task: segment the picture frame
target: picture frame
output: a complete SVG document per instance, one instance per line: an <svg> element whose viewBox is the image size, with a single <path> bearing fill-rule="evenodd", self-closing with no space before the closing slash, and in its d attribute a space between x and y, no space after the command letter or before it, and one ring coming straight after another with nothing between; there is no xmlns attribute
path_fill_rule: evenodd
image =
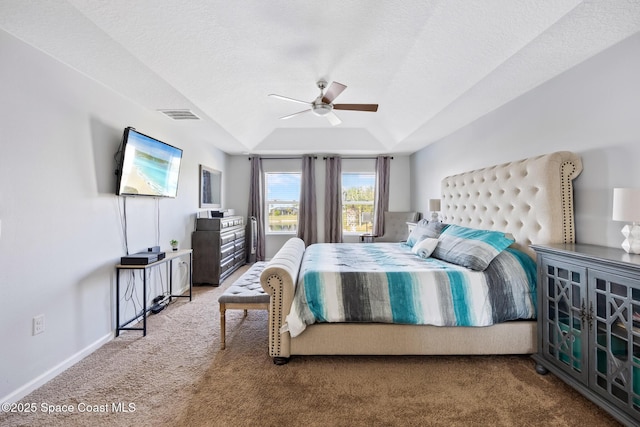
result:
<svg viewBox="0 0 640 427"><path fill-rule="evenodd" d="M199 178L200 189L199 196L200 208L221 208L222 206L221 200L222 188L222 172L218 170L210 168L200 164L200 180Z"/></svg>

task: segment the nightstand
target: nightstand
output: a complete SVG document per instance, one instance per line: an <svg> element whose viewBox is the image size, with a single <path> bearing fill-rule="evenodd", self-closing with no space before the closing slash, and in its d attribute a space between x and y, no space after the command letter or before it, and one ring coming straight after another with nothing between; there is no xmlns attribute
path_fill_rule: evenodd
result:
<svg viewBox="0 0 640 427"><path fill-rule="evenodd" d="M417 223L415 222L406 222L408 229L408 235L410 235L417 225Z"/></svg>
<svg viewBox="0 0 640 427"><path fill-rule="evenodd" d="M372 243L374 242L374 238L375 236L371 234L361 234L360 237L360 242L363 243Z"/></svg>

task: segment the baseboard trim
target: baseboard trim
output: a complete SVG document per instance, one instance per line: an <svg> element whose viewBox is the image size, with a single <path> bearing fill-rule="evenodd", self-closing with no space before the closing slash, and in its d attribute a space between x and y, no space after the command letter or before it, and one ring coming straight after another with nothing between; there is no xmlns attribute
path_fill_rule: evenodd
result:
<svg viewBox="0 0 640 427"><path fill-rule="evenodd" d="M0 404L5 403L11 403L16 402L43 385L64 371L80 361L108 342L114 339L115 333L112 331L83 349L68 358L62 362L8 395L0 399Z"/></svg>

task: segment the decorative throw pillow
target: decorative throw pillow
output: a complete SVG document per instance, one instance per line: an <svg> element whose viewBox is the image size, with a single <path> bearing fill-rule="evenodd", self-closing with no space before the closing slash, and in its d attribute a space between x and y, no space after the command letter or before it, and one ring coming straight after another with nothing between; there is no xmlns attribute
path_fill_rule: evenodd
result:
<svg viewBox="0 0 640 427"><path fill-rule="evenodd" d="M499 254L513 243L514 239L505 236L505 233L493 231L475 229L454 225L449 225L442 233L439 237L439 242L432 255L433 257L477 271L481 271L485 270L491 261Z"/></svg>
<svg viewBox="0 0 640 427"><path fill-rule="evenodd" d="M412 247L417 243L422 240L426 238L438 238L442 232L449 225L439 222L428 222L424 219L418 222L418 223L409 236L405 244Z"/></svg>
<svg viewBox="0 0 640 427"><path fill-rule="evenodd" d="M435 249L438 243L439 242L437 238L430 238L428 237L415 244L412 249L412 253L416 254L423 258L429 258Z"/></svg>

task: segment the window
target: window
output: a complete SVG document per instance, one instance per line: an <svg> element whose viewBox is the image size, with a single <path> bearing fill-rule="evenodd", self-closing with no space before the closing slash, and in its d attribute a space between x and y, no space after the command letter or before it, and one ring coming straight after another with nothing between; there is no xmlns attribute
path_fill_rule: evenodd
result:
<svg viewBox="0 0 640 427"><path fill-rule="evenodd" d="M361 173L342 173L342 211L343 233L370 233L373 228L374 198L375 186L375 174Z"/></svg>
<svg viewBox="0 0 640 427"><path fill-rule="evenodd" d="M266 180L266 223L266 233L295 233L297 232L301 178L301 173L265 173Z"/></svg>

